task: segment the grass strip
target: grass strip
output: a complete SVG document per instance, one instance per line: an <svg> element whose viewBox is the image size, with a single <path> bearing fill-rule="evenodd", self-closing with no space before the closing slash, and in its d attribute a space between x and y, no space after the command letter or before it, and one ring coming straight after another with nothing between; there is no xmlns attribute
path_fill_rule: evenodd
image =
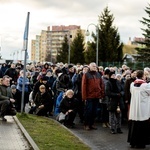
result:
<svg viewBox="0 0 150 150"><path fill-rule="evenodd" d="M35 142L39 148L41 150L81 150L89 150L91 149L84 144L76 137L67 130L57 123L52 119L44 117L37 116L35 115L27 114L21 113L23 114L18 113L17 116L17 117L26 130Z"/></svg>

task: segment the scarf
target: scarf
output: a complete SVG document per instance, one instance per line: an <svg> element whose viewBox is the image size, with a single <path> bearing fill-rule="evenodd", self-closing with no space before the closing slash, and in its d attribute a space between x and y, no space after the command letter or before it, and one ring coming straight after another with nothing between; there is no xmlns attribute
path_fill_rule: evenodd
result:
<svg viewBox="0 0 150 150"><path fill-rule="evenodd" d="M142 83L147 83L143 80L141 79L136 79L134 82L134 86L136 87L140 87Z"/></svg>

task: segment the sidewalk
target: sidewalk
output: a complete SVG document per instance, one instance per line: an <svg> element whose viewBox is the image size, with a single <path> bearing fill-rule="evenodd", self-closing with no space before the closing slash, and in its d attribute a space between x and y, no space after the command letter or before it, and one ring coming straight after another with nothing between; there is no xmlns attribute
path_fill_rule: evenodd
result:
<svg viewBox="0 0 150 150"><path fill-rule="evenodd" d="M14 120L14 118L9 116L6 116L7 122L0 121L0 150L30 150L31 148L29 144L23 135L21 131Z"/></svg>
<svg viewBox="0 0 150 150"><path fill-rule="evenodd" d="M0 122L0 150L39 150L39 149L35 143L29 135L21 124L18 120L16 116L12 117L10 116L6 116L7 122L1 121Z"/></svg>

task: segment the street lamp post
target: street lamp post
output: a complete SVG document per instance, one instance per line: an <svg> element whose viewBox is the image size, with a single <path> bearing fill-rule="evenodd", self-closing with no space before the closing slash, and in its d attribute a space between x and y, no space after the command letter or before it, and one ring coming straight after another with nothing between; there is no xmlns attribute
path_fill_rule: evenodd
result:
<svg viewBox="0 0 150 150"><path fill-rule="evenodd" d="M98 25L96 25L92 23L88 25L86 35L87 36L91 35L90 34L88 29L90 25L94 25L96 28L96 35L97 39L96 44L96 63L98 67L98 49L99 35L99 30Z"/></svg>
<svg viewBox="0 0 150 150"><path fill-rule="evenodd" d="M52 36L51 34L50 40L51 44L50 51L50 61L52 64Z"/></svg>
<svg viewBox="0 0 150 150"><path fill-rule="evenodd" d="M68 50L68 64L70 64L70 31L68 31L68 41L69 45Z"/></svg>
<svg viewBox="0 0 150 150"><path fill-rule="evenodd" d="M17 61L18 59L19 49L18 51L17 49Z"/></svg>

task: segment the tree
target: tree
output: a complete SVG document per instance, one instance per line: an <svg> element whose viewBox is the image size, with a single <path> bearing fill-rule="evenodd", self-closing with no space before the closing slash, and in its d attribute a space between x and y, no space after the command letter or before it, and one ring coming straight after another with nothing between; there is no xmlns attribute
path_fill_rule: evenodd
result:
<svg viewBox="0 0 150 150"><path fill-rule="evenodd" d="M82 30L78 30L76 35L74 39L71 44L71 50L70 55L71 53L70 57L71 63L77 64L78 63L84 64L85 63L84 54L84 37L81 31Z"/></svg>
<svg viewBox="0 0 150 150"><path fill-rule="evenodd" d="M109 12L108 7L106 7L103 12L102 12L100 16L98 16L99 20L98 29L99 27L99 34L98 55L98 61L104 62L121 61L123 56L123 50L122 52L123 43L120 42L120 36L118 32L118 30L113 24L114 19L113 14L110 14L110 10ZM94 39L96 45L96 39L97 38L95 34L93 33L92 35ZM95 50L96 48L96 46L95 45ZM92 45L91 46L92 48ZM95 53L94 54L95 56Z"/></svg>
<svg viewBox="0 0 150 150"><path fill-rule="evenodd" d="M108 7L106 7L99 17L99 49L99 60L104 62L109 61L107 62L117 61L121 61L122 59L122 54L123 56L122 49L123 43L120 43L120 36L118 32L118 28L116 28L113 24L114 19L113 14L110 14L110 10L109 12Z"/></svg>
<svg viewBox="0 0 150 150"><path fill-rule="evenodd" d="M144 40L136 42L138 43L142 46L141 47L137 47L136 49L138 54L137 60L140 61L145 61L149 62L150 60L150 4L148 4L148 6L144 9L147 14L148 14L148 18L142 17L142 20L140 22L146 27L141 29L143 32Z"/></svg>
<svg viewBox="0 0 150 150"><path fill-rule="evenodd" d="M63 43L62 42L62 47L60 51L58 52L57 57L57 62L61 62L66 63L68 62L68 51L69 47L68 43L68 39L67 35L65 35Z"/></svg>
<svg viewBox="0 0 150 150"><path fill-rule="evenodd" d="M90 62L95 62L96 54L96 50L95 52L96 47L95 42L89 42L88 40L87 44L87 48L84 54L85 60L85 61L88 65Z"/></svg>

